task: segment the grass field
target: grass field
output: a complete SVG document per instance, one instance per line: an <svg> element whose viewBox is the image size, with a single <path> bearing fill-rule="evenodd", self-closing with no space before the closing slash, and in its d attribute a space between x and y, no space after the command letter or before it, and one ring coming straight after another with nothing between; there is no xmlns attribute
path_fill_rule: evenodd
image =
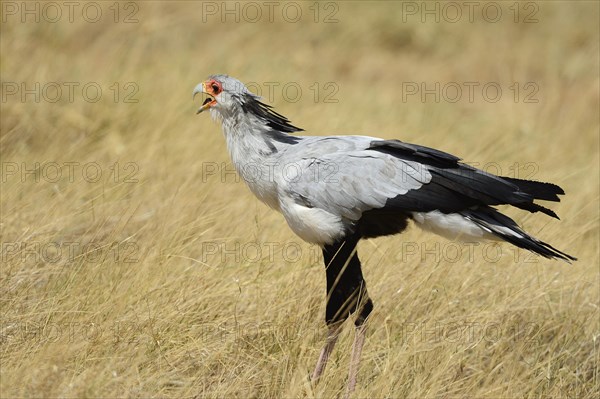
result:
<svg viewBox="0 0 600 399"><path fill-rule="evenodd" d="M324 339L325 277L319 249L302 242L291 233L281 216L260 204L234 174L220 129L207 115L194 115L199 103L191 100L192 88L212 73L227 73L247 83L309 135L365 134L437 147L494 173L557 183L568 193L560 204L549 204L562 220L506 209L528 232L579 258L573 265L539 258L505 244L469 245L447 241L413 228L401 236L361 242L365 276L374 305L355 397L386 398L600 398L599 249L599 2L456 2L461 8L437 2L289 2L285 3L159 2L29 3L2 1L1 37L1 146L0 397L333 398L343 393L354 331L348 324L321 382L313 387L308 379Z"/></svg>

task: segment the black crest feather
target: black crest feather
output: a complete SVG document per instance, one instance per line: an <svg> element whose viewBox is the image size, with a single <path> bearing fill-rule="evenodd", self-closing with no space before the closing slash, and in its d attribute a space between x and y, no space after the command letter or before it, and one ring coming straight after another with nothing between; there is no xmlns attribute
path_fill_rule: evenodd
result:
<svg viewBox="0 0 600 399"><path fill-rule="evenodd" d="M274 111L270 105L261 102L253 94L245 94L242 103L242 109L247 113L251 113L264 120L266 124L274 130L287 133L302 131L304 130L291 124L291 122L284 116Z"/></svg>

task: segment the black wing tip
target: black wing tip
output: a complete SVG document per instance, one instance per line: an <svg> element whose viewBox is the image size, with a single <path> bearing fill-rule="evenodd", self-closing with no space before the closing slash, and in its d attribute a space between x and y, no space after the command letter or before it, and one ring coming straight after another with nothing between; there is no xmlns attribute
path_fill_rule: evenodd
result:
<svg viewBox="0 0 600 399"><path fill-rule="evenodd" d="M553 183L544 182L533 180L529 180L507 177L503 176L502 178L518 187L519 190L530 195L535 199L557 202L560 202L559 195L565 195L565 191L559 186Z"/></svg>

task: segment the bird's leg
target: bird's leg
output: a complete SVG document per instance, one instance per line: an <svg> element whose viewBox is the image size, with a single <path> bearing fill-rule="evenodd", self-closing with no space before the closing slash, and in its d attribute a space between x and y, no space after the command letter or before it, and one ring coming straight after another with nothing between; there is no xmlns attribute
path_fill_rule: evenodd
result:
<svg viewBox="0 0 600 399"><path fill-rule="evenodd" d="M346 395L348 396L354 389L356 381L362 348L365 337L364 323L374 307L368 295L362 273L360 261L356 252L357 237L351 237L343 241L323 248L323 254L326 267L328 296L326 310L326 321L329 327L329 334L313 375L313 379L321 375L341 330L341 326L351 313L357 313L356 323L357 333L353 347L349 373L349 378Z"/></svg>
<svg viewBox="0 0 600 399"><path fill-rule="evenodd" d="M355 338L353 345L351 358L349 367L347 388L345 394L344 399L348 399L351 394L355 389L356 383L357 378L359 369L362 350L366 334L366 323L362 323L361 325L356 325Z"/></svg>
<svg viewBox="0 0 600 399"><path fill-rule="evenodd" d="M316 366L314 370L311 379L316 382L319 379L323 372L339 336L341 329L342 323L334 325L329 326L328 334L326 339L326 343L322 349Z"/></svg>
<svg viewBox="0 0 600 399"><path fill-rule="evenodd" d="M373 308L373 304L367 293L365 281L363 280L358 290L357 308L356 306L357 314L355 325L356 328L348 374L348 382L344 399L348 399L355 389L360 363L363 345L365 340L367 319Z"/></svg>

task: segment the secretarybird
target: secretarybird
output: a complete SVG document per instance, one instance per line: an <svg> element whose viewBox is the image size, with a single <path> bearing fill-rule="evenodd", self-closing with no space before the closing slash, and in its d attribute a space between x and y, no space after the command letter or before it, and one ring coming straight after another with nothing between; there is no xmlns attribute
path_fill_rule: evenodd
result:
<svg viewBox="0 0 600 399"><path fill-rule="evenodd" d="M312 376L315 381L321 376L340 332L342 323L351 315L355 316L356 332L350 362L346 397L354 390L365 333L365 322L374 307L366 288L356 247L360 239L396 234L404 231L410 219L420 227L452 239L500 239L545 257L571 261L575 258L527 234L510 218L497 211L493 206L507 204L531 212L539 212L558 218L553 211L538 204L533 200L557 201L564 191L554 184L496 176L461 163L459 158L439 150L395 140L387 140L364 136L296 136L288 133L302 131L248 90L242 82L226 75L213 75L195 87L193 94L203 93L206 97L197 114L209 109L212 117L220 121L233 164L250 189L262 202L282 213L290 228L302 239L321 246L326 270L327 290L326 319L328 335Z"/></svg>

